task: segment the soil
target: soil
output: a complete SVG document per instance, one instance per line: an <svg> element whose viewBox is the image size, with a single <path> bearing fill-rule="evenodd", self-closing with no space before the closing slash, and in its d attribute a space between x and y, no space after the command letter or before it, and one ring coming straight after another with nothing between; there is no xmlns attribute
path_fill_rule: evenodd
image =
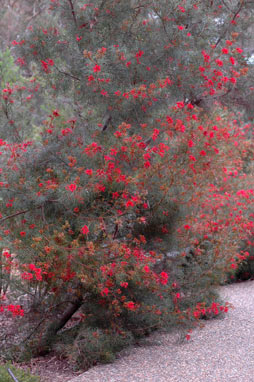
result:
<svg viewBox="0 0 254 382"><path fill-rule="evenodd" d="M42 357L34 358L28 363L23 364L21 365L17 365L25 369L29 369L30 373L40 377L40 382L66 382L77 376L83 372L74 372L71 366L67 360L61 359L52 354L47 356Z"/></svg>

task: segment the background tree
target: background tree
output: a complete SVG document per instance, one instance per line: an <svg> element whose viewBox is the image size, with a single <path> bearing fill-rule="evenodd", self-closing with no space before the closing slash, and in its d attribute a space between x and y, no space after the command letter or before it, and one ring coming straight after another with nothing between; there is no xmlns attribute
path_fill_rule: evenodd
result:
<svg viewBox="0 0 254 382"><path fill-rule="evenodd" d="M245 12L253 13L249 2L221 3L208 1L176 3L168 1L121 1L106 0L85 4L72 0L46 2L46 13L37 19L36 25L29 25L23 36L12 41L13 53L23 75L17 84L6 81L2 96L1 135L2 156L1 189L1 234L4 245L2 272L8 275L15 267L20 273L12 278L13 299L26 293L25 322L31 313L36 319L24 343L42 355L52 348L55 342L67 341L77 362L85 368L94 361L86 346L93 347L96 360L109 360L114 352L137 337L161 326L170 326L180 323L193 326L202 316L227 311L228 307L218 300L214 288L226 279L226 271L234 269L248 253L239 253L239 243L253 233L253 220L250 210L253 202L252 175L246 168L247 158L253 158L252 126L238 110L239 105L230 98L233 93L246 94L246 80L250 82L248 60L238 42L238 29ZM83 321L66 337L58 334L79 308ZM24 313L20 306L3 305L2 310L12 310L16 315ZM172 250L178 251L176 256L170 256Z"/></svg>

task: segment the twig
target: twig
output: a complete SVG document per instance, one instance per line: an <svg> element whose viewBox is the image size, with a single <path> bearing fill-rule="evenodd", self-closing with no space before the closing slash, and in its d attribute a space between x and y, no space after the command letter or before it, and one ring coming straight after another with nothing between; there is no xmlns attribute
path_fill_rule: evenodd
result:
<svg viewBox="0 0 254 382"><path fill-rule="evenodd" d="M63 304L69 303L73 303L72 302L71 300L65 300L53 306L51 306L44 312L44 316L35 327L29 334L21 343L23 344L26 343L37 330L43 322L44 321L48 318L46 315L47 313L51 311L55 308Z"/></svg>
<svg viewBox="0 0 254 382"><path fill-rule="evenodd" d="M25 213L31 210L28 209L26 210L25 210L15 213L4 218L0 219L0 223L11 218ZM38 208L42 208L40 207L42 206L38 207Z"/></svg>
<svg viewBox="0 0 254 382"><path fill-rule="evenodd" d="M69 73L62 71L55 65L54 67L56 68L59 73L63 74L72 78L76 80L81 81L81 79Z"/></svg>
<svg viewBox="0 0 254 382"><path fill-rule="evenodd" d="M18 379L17 379L9 368L7 368L7 370L10 375L15 382L19 382Z"/></svg>
<svg viewBox="0 0 254 382"><path fill-rule="evenodd" d="M22 214L26 214L25 213L30 211L34 209L28 209L26 210L20 211L13 214L5 217L1 219L0 218L0 223L1 223L6 220L11 219L9 218L15 217ZM39 209L43 206L41 205L36 207L35 208L35 209Z"/></svg>
<svg viewBox="0 0 254 382"><path fill-rule="evenodd" d="M239 0L241 1L237 4L240 4L238 8L235 12L233 18L232 17L231 22L235 20L240 11L242 10L244 2L242 1L244 0ZM222 38L224 38L226 34L227 33L230 26L230 24L229 24L221 35L218 39L215 45L215 49L217 47L220 42L221 42Z"/></svg>
<svg viewBox="0 0 254 382"><path fill-rule="evenodd" d="M48 152L51 154L57 159L63 163L69 168L70 168L67 162L63 159L55 154L51 151Z"/></svg>
<svg viewBox="0 0 254 382"><path fill-rule="evenodd" d="M76 27L78 27L77 22L77 20L74 8L72 1L73 0L68 0L70 5L71 10L74 22Z"/></svg>

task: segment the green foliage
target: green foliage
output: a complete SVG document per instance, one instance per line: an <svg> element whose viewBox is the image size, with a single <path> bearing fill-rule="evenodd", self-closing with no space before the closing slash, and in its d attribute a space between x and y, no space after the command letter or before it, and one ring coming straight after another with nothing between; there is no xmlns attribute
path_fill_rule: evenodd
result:
<svg viewBox="0 0 254 382"><path fill-rule="evenodd" d="M20 76L18 72L19 71L14 61L13 55L12 55L10 50L8 48L4 51L0 51L0 73L1 89L3 89L8 83L11 87L14 83L16 83L19 78L20 80Z"/></svg>
<svg viewBox="0 0 254 382"><path fill-rule="evenodd" d="M10 250L3 262L2 271L10 275L12 297L18 298L25 291L28 296L25 312L31 321L32 332L23 348L44 354L56 346L61 350L66 345L75 362L84 369L97 362L111 361L119 349L156 329L181 324L195 325L201 304L203 318L220 314L215 301L219 300L214 289L221 281L241 238L246 234L246 227L252 227L245 212L239 217L234 205L241 205L243 195L236 192L245 176L241 166L250 143L245 138L242 126L223 107L235 91L244 91L244 77L248 70L246 59L237 45L238 32L232 34L231 11L209 1L197 2L189 0L184 3L185 8L171 0L144 3L140 0L96 0L91 4L64 0L51 2L47 11L37 24L24 32L24 40L15 43L15 55L22 68L17 73L19 82L7 84L3 93L0 117L1 166L0 179L1 216L0 234ZM80 307L85 322L71 331L65 331L65 324ZM8 51L2 60L12 68L14 62ZM223 46L228 46L224 61L220 62ZM175 247L179 254L175 257L166 256ZM23 78L19 73L36 76ZM6 76L12 81L8 70Z"/></svg>
<svg viewBox="0 0 254 382"><path fill-rule="evenodd" d="M8 372L7 369L10 368L14 375L18 380L20 382L38 382L40 381L39 377L30 374L30 373L24 371L24 370L15 367L10 364L6 364L4 365L0 365L0 378L1 382L13 382L13 379Z"/></svg>
<svg viewBox="0 0 254 382"><path fill-rule="evenodd" d="M182 331L195 327L196 321L194 318L190 319L182 318L176 313L173 301L173 295L167 293L153 294L148 292L142 286L138 287L135 282L130 282L125 294L127 300L138 301L142 304L138 313L127 310L123 310L116 318L109 301L102 303L96 294L90 297L82 307L81 311L85 318L84 322L76 325L69 329L64 329L57 335L52 348L58 354L65 354L68 359L78 368L87 369L97 363L106 363L111 362L115 359L116 353L137 341L139 342L154 331L160 329L166 331L170 331L177 327ZM218 294L213 287L207 288L207 281L201 289L200 285L189 285L193 281L192 277L197 270L189 263L188 268L184 270L184 279L190 282L182 289L186 292L181 294L178 306L182 312L194 311L198 303L202 302L204 307L210 307L215 300L219 305L223 303ZM223 317L224 313L220 310L216 313L212 310L200 316L204 320ZM179 275L174 278L176 285L180 282L183 286L183 277ZM182 260L181 265L182 268L184 262ZM166 267L162 269L168 270Z"/></svg>
<svg viewBox="0 0 254 382"><path fill-rule="evenodd" d="M254 278L254 262L253 249L251 249L247 252L249 252L249 256L245 259L241 261L236 269L231 271L228 275L227 279L227 283L233 283L242 281L253 280Z"/></svg>
<svg viewBox="0 0 254 382"><path fill-rule="evenodd" d="M113 362L117 353L133 343L133 337L131 332L122 332L120 333L111 329L98 329L84 326L80 328L79 333L75 338L71 345L65 344L60 347L58 343L58 350L67 357L74 363L75 363L77 368L85 370L98 363L106 363ZM65 337L68 336L65 332Z"/></svg>
<svg viewBox="0 0 254 382"><path fill-rule="evenodd" d="M235 280L239 280L243 281L251 279L252 281L254 278L254 259L253 255L251 256L242 262L240 264L234 276L235 278Z"/></svg>

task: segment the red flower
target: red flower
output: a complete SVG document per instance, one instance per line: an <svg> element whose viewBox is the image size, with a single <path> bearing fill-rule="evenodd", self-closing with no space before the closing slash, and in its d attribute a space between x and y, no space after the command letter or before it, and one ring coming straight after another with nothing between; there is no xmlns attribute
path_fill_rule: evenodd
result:
<svg viewBox="0 0 254 382"><path fill-rule="evenodd" d="M54 65L54 61L51 59L47 59L47 61L48 65L53 66Z"/></svg>
<svg viewBox="0 0 254 382"><path fill-rule="evenodd" d="M35 265L33 264L29 264L29 268L31 271L35 271L37 269Z"/></svg>
<svg viewBox="0 0 254 382"><path fill-rule="evenodd" d="M95 80L95 79L93 75L89 75L91 76L88 76L88 81L90 82Z"/></svg>
<svg viewBox="0 0 254 382"><path fill-rule="evenodd" d="M41 272L36 272L35 276L38 281L42 281L42 277L40 273Z"/></svg>
<svg viewBox="0 0 254 382"><path fill-rule="evenodd" d="M237 82L236 78L232 77L231 79L230 77L230 82L234 84Z"/></svg>
<svg viewBox="0 0 254 382"><path fill-rule="evenodd" d="M69 128L65 128L67 129L62 129L61 133L62 133L63 136L65 136L72 133L72 130Z"/></svg>
<svg viewBox="0 0 254 382"><path fill-rule="evenodd" d="M48 66L47 62L46 62L42 60L41 59L41 64L44 71L47 72L48 72Z"/></svg>
<svg viewBox="0 0 254 382"><path fill-rule="evenodd" d="M81 229L81 233L85 235L87 235L89 233L89 229L87 225L84 225Z"/></svg>
<svg viewBox="0 0 254 382"><path fill-rule="evenodd" d="M222 51L223 54L228 54L228 52L229 52L227 48L223 48Z"/></svg>
<svg viewBox="0 0 254 382"><path fill-rule="evenodd" d="M165 272L161 272L160 275L160 281L162 285L166 285L168 281L168 274Z"/></svg>
<svg viewBox="0 0 254 382"><path fill-rule="evenodd" d="M53 110L52 114L57 117L61 116L60 115L58 110Z"/></svg>
<svg viewBox="0 0 254 382"><path fill-rule="evenodd" d="M230 61L232 65L235 65L235 61L234 57L230 57Z"/></svg>
<svg viewBox="0 0 254 382"><path fill-rule="evenodd" d="M101 69L100 65L96 64L93 69L94 72L97 73L95 72L100 72L101 70Z"/></svg>
<svg viewBox="0 0 254 382"><path fill-rule="evenodd" d="M107 296L109 292L109 289L105 287L101 292L102 297L103 296Z"/></svg>
<svg viewBox="0 0 254 382"><path fill-rule="evenodd" d="M217 65L222 67L223 65L223 61L219 59L216 59L215 61Z"/></svg>
<svg viewBox="0 0 254 382"><path fill-rule="evenodd" d="M129 207L133 207L134 205L133 201L129 200L126 202L126 207L128 208Z"/></svg>
<svg viewBox="0 0 254 382"><path fill-rule="evenodd" d="M25 272L21 274L21 278L25 280L29 280L33 279L33 277L32 273L26 272Z"/></svg>
<svg viewBox="0 0 254 382"><path fill-rule="evenodd" d="M204 51L202 51L202 54L205 62L209 62L210 60L210 56Z"/></svg>
<svg viewBox="0 0 254 382"><path fill-rule="evenodd" d="M131 302L127 302L126 305L127 308L133 311L134 309L135 311L135 305L133 301L129 301Z"/></svg>
<svg viewBox="0 0 254 382"><path fill-rule="evenodd" d="M74 192L76 189L77 188L76 184L71 184L67 186L66 185L66 189L72 191L70 192Z"/></svg>
<svg viewBox="0 0 254 382"><path fill-rule="evenodd" d="M4 250L2 253L2 255L6 257L6 258L10 258L11 256L11 255L8 250Z"/></svg>
<svg viewBox="0 0 254 382"><path fill-rule="evenodd" d="M186 9L185 11L185 8L179 5L178 4L178 9L183 13L185 13Z"/></svg>
<svg viewBox="0 0 254 382"><path fill-rule="evenodd" d="M184 108L184 102L178 102L176 103L177 107L177 108L182 109L180 108Z"/></svg>
<svg viewBox="0 0 254 382"><path fill-rule="evenodd" d="M24 66L25 64L25 60L23 58L19 57L17 60L17 62L20 66Z"/></svg>
<svg viewBox="0 0 254 382"><path fill-rule="evenodd" d="M25 231L21 231L20 234L21 236L25 236L26 234L26 232Z"/></svg>
<svg viewBox="0 0 254 382"><path fill-rule="evenodd" d="M93 170L92 169L88 169L84 172L86 172L86 174L91 176L93 174Z"/></svg>
<svg viewBox="0 0 254 382"><path fill-rule="evenodd" d="M118 192L113 192L112 194L112 198L115 199L116 199L120 196Z"/></svg>

